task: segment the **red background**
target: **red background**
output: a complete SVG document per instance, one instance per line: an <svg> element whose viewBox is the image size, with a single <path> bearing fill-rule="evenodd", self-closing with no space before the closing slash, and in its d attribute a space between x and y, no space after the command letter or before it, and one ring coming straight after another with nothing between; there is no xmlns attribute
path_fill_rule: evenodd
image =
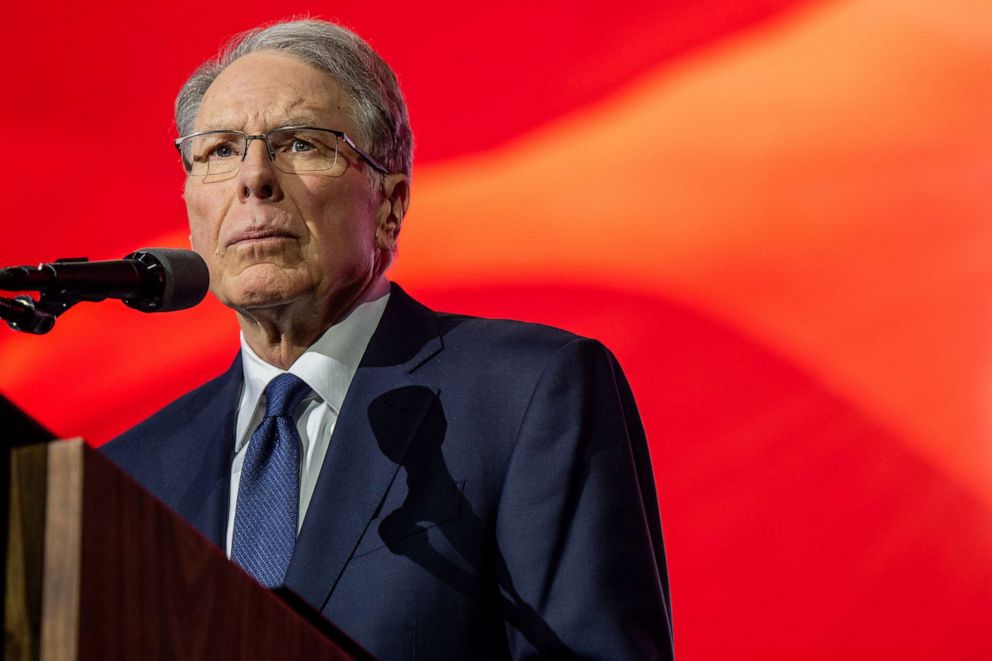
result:
<svg viewBox="0 0 992 661"><path fill-rule="evenodd" d="M0 55L4 93L0 265L74 257L115 258L144 245L185 245L187 233L171 115L172 98L187 74L232 34L266 21L304 13L339 20L362 34L394 66L407 95L417 142L413 199L392 277L425 302L447 310L542 321L600 338L616 351L630 378L650 436L669 555L677 646L681 658L992 658L992 259L992 8L982 0L733 0L503 3L497 6L455 3L181 2L162 8L24 3L8 7ZM113 302L76 308L46 338L0 333L0 389L61 435L82 434L97 445L226 366L238 347L233 316L211 299L191 312L144 316Z"/></svg>

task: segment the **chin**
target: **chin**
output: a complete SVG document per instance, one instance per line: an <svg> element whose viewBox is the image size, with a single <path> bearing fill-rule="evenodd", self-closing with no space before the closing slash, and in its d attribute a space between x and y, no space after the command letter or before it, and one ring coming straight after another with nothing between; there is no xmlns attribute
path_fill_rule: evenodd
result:
<svg viewBox="0 0 992 661"><path fill-rule="evenodd" d="M295 274L279 269L272 273L260 273L261 269L253 269L254 273L244 272L226 287L225 295L219 297L227 306L239 310L270 307L288 304L296 299L313 287Z"/></svg>
<svg viewBox="0 0 992 661"><path fill-rule="evenodd" d="M276 307L291 303L295 297L286 296L283 292L245 292L240 295L235 297L231 297L225 301L225 305L233 309L240 311Z"/></svg>

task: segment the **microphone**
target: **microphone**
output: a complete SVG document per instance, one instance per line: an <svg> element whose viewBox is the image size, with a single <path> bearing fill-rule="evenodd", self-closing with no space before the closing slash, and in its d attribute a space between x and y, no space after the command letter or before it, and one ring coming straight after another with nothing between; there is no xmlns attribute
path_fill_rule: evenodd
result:
<svg viewBox="0 0 992 661"><path fill-rule="evenodd" d="M122 259L89 262L85 259L69 259L40 264L36 267L20 266L0 269L0 289L15 291L41 291L44 295L72 303L83 301L98 301L108 298L121 299L128 306L143 312L160 312L180 310L194 306L204 298L209 286L209 272L203 259L193 251L163 248L147 248L131 253Z"/></svg>

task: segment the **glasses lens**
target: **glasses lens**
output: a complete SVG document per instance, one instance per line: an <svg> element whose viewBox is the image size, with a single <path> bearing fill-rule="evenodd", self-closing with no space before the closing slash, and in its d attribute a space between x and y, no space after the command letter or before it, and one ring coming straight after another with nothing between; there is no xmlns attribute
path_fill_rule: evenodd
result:
<svg viewBox="0 0 992 661"><path fill-rule="evenodd" d="M338 137L329 131L290 128L271 131L269 135L269 144L275 165L282 171L291 173L321 171L331 176L338 176L345 171L345 160L338 158Z"/></svg>
<svg viewBox="0 0 992 661"><path fill-rule="evenodd" d="M239 133L231 132L214 132L191 137L181 141L180 150L184 166L188 174L199 176L219 174L234 171L240 166L243 154L245 137Z"/></svg>

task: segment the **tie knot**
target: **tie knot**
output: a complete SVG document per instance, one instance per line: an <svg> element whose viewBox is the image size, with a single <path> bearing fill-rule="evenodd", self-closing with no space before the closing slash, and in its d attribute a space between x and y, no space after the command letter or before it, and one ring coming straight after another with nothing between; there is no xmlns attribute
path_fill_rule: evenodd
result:
<svg viewBox="0 0 992 661"><path fill-rule="evenodd" d="M296 407L311 391L310 387L298 377L290 373L284 373L271 380L265 389L266 401L266 417L282 417L291 416Z"/></svg>

